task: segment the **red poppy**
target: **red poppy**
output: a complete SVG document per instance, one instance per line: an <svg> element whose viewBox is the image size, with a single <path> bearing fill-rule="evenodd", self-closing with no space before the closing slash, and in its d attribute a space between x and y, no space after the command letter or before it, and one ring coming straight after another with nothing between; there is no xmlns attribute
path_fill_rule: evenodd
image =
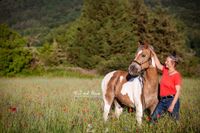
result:
<svg viewBox="0 0 200 133"><path fill-rule="evenodd" d="M133 112L133 108L129 107L128 113L129 111L129 113Z"/></svg>
<svg viewBox="0 0 200 133"><path fill-rule="evenodd" d="M15 113L17 110L17 108L15 107L11 107L10 106L9 111Z"/></svg>
<svg viewBox="0 0 200 133"><path fill-rule="evenodd" d="M160 118L160 114L157 114L157 118Z"/></svg>
<svg viewBox="0 0 200 133"><path fill-rule="evenodd" d="M151 121L151 117L149 116L147 116L146 119L149 123Z"/></svg>

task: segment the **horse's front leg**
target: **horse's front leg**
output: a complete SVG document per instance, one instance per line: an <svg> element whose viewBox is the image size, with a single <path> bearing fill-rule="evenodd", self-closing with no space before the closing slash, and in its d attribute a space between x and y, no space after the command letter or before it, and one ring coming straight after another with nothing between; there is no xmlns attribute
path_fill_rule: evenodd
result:
<svg viewBox="0 0 200 133"><path fill-rule="evenodd" d="M141 126L142 122L143 111L141 98L137 99L137 101L135 102L136 110L136 119L139 126Z"/></svg>

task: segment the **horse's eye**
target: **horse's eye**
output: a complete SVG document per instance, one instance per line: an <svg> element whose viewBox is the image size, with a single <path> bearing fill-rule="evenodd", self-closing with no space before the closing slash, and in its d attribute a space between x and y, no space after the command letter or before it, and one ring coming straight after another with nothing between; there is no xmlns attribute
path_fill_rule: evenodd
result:
<svg viewBox="0 0 200 133"><path fill-rule="evenodd" d="M142 54L142 57L145 57L147 55Z"/></svg>

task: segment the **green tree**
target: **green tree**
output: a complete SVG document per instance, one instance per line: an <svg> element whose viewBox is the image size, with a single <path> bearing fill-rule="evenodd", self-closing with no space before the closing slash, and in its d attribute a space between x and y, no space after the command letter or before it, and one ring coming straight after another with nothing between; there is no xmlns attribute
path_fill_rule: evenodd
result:
<svg viewBox="0 0 200 133"><path fill-rule="evenodd" d="M109 1L103 0L99 1L95 0L86 0L84 4L81 16L72 26L74 28L69 28L68 33L72 33L74 35L73 38L69 38L70 42L67 48L68 56L71 62L72 63L82 67L89 68L96 68L104 62L110 62L110 60L113 60L113 56L125 57L129 57L129 62L132 56L130 56L136 48L133 44L135 40L134 37L134 32L132 27L133 23L131 21L128 2L129 1L119 0L118 1L114 0ZM125 66L127 67L129 63L128 62ZM116 65L113 69L118 68ZM119 62L115 64L120 64ZM124 58L125 60L128 58Z"/></svg>
<svg viewBox="0 0 200 133"><path fill-rule="evenodd" d="M46 43L41 47L39 49L39 56L41 63L45 66L54 66L64 64L66 64L67 59L66 56L65 52L63 50L56 40L57 39L53 39L53 43L52 44Z"/></svg>
<svg viewBox="0 0 200 133"><path fill-rule="evenodd" d="M137 47L137 40L146 41L153 46L161 58L162 62L168 54L174 52L180 55L183 59L187 57L187 49L185 45L186 39L185 32L184 34L183 29L184 25L173 17L165 10L161 8L150 9L144 4L143 0L112 0L108 1L104 0L99 1L95 0L86 0L83 6L82 12L80 18L70 25L67 31L66 42L66 49L68 54L68 58L72 64L87 68L99 68L105 72L109 71L112 69L127 69L129 63L133 57Z"/></svg>
<svg viewBox="0 0 200 133"><path fill-rule="evenodd" d="M188 47L193 49L195 51L194 54L199 57L200 57L200 50L199 46L200 38L200 7L200 1L198 0L145 0L146 4L152 8L154 8L159 5L160 6L162 6L162 8L167 8L170 13L178 18L185 23L186 27L185 29L187 37L188 37L187 44Z"/></svg>
<svg viewBox="0 0 200 133"><path fill-rule="evenodd" d="M137 41L145 41L154 46L155 50L162 62L163 62L168 54L175 52L179 55L182 60L181 65L187 67L182 71L190 71L190 63L189 59L194 57L186 46L187 38L185 32L185 25L173 16L169 14L167 10L160 7L150 8L145 5L143 0L112 0L108 1L104 0L99 1L95 0L85 0L81 14L81 16L75 21L69 24L63 25L49 33L48 39L51 43L54 37L58 44L64 49L68 62L74 65L86 68L98 69L101 72L105 73L115 69L120 69L127 70L129 64L132 59L137 48ZM191 63L196 64L197 60Z"/></svg>
<svg viewBox="0 0 200 133"><path fill-rule="evenodd" d="M0 27L0 75L13 75L19 72L28 67L32 59L32 55L29 50L25 48L26 42L19 34L8 27L7 25L1 24Z"/></svg>

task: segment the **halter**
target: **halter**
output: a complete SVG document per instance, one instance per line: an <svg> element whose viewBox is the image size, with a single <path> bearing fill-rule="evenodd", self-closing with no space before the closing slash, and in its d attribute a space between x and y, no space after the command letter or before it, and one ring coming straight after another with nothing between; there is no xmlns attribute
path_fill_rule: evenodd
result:
<svg viewBox="0 0 200 133"><path fill-rule="evenodd" d="M140 63L138 61L134 60L132 61L134 62L140 66L143 71L142 67L143 63L144 65L145 63L150 61L151 59L150 57L147 61Z"/></svg>

